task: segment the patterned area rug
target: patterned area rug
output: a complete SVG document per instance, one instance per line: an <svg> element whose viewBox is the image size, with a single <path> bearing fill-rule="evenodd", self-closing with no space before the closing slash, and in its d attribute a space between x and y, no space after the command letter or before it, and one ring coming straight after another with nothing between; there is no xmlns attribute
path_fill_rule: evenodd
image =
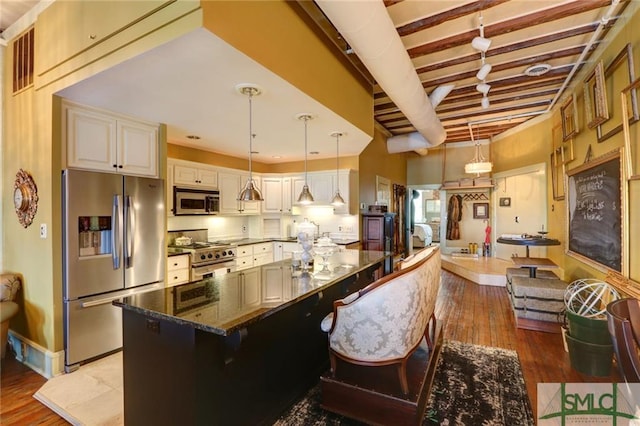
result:
<svg viewBox="0 0 640 426"><path fill-rule="evenodd" d="M443 347L437 367L432 390L423 421L423 426L440 425L517 425L526 426L535 424L520 365L516 351L468 344L448 340ZM301 425L325 425L344 426L359 425L360 423L324 410L319 406L321 395L320 385L317 385L287 411L274 425L280 426Z"/></svg>

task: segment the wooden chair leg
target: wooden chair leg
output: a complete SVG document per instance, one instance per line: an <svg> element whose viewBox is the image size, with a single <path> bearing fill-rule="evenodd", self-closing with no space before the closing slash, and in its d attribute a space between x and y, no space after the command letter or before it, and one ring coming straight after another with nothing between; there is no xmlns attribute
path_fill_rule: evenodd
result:
<svg viewBox="0 0 640 426"><path fill-rule="evenodd" d="M330 370L333 377L335 377L336 367L336 357L334 353L330 351L329 353L330 363Z"/></svg>
<svg viewBox="0 0 640 426"><path fill-rule="evenodd" d="M407 395L409 391L408 389L408 385L406 373L406 359L402 360L399 364L398 362L397 368L399 380L400 381L401 389L404 395Z"/></svg>
<svg viewBox="0 0 640 426"><path fill-rule="evenodd" d="M430 319L426 326L424 336L428 347L431 351L433 348L433 342L431 338L432 334L435 335L436 325L436 318L434 314L432 314Z"/></svg>

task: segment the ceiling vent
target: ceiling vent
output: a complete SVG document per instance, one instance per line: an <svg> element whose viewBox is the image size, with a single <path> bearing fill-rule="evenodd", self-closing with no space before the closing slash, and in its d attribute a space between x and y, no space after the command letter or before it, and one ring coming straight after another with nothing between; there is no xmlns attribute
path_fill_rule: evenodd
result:
<svg viewBox="0 0 640 426"><path fill-rule="evenodd" d="M525 75L533 77L539 76L544 74L548 72L551 68L552 67L548 64L536 64L527 68L524 72Z"/></svg>

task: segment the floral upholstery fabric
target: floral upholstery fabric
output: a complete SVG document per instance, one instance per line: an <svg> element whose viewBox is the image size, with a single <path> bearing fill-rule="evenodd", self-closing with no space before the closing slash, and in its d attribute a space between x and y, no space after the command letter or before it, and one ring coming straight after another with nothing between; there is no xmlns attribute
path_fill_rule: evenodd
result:
<svg viewBox="0 0 640 426"><path fill-rule="evenodd" d="M433 252L432 256L417 268L398 271L396 277L360 297L350 304L338 307L333 331L329 337L329 343L332 350L341 355L360 361L389 361L403 358L417 346L423 337L425 329L435 308L436 299L440 284L441 265L439 248L435 248L428 253Z"/></svg>
<svg viewBox="0 0 640 426"><path fill-rule="evenodd" d="M5 273L0 275L0 301L13 301L21 285L20 278L17 274Z"/></svg>

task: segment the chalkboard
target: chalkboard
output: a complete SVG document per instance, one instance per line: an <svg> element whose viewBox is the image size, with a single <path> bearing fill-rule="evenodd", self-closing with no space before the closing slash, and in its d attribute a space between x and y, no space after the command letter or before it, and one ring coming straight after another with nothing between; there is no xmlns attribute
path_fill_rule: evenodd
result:
<svg viewBox="0 0 640 426"><path fill-rule="evenodd" d="M622 272L622 226L623 220L621 182L621 163L620 152L616 151L593 160L581 166L567 172L568 182L568 247L569 254L575 254L610 269Z"/></svg>

